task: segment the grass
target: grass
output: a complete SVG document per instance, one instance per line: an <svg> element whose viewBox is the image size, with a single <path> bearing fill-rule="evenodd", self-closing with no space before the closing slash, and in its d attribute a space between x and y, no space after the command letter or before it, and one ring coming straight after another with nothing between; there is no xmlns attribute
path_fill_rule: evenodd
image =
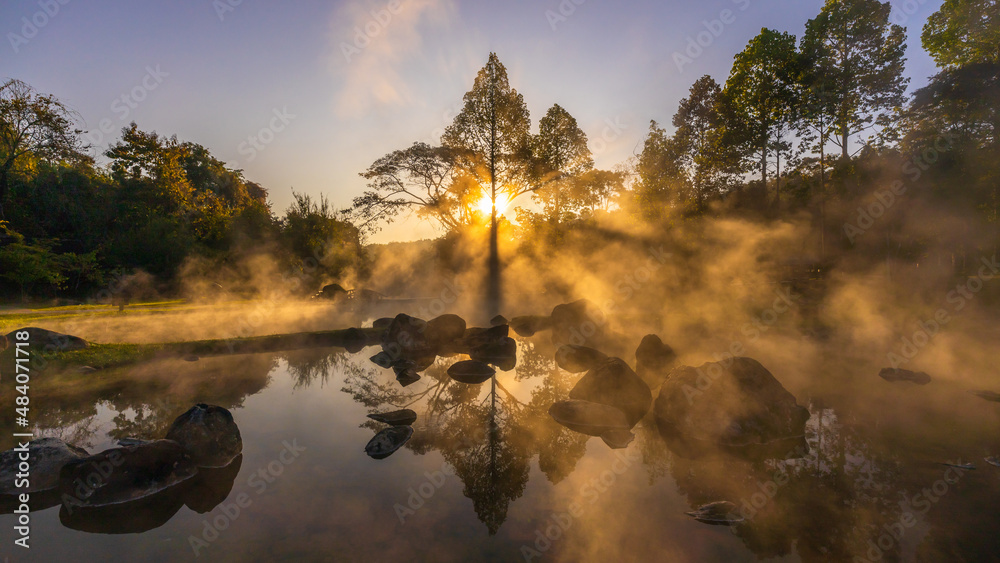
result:
<svg viewBox="0 0 1000 563"><path fill-rule="evenodd" d="M57 370L81 366L88 366L101 369L130 365L152 359L163 350L164 345L160 344L90 344L87 348L73 351L56 353L51 357L50 362Z"/></svg>

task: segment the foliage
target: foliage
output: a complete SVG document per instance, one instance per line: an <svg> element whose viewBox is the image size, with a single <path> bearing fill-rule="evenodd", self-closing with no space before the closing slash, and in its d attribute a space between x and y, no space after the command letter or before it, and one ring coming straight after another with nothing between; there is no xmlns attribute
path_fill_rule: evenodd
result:
<svg viewBox="0 0 1000 563"><path fill-rule="evenodd" d="M939 9L929 17L923 28L921 36L922 45L934 59L939 66L948 69L974 64L1000 64L1000 3L996 0L945 0Z"/></svg>

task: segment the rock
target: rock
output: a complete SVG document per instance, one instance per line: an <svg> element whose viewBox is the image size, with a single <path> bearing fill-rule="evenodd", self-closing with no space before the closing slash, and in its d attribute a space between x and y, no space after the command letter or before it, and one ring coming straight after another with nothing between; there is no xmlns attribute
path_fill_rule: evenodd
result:
<svg viewBox="0 0 1000 563"><path fill-rule="evenodd" d="M410 409L403 409L384 413L373 413L366 415L370 419L395 426L405 426L413 424L417 417L416 412Z"/></svg>
<svg viewBox="0 0 1000 563"><path fill-rule="evenodd" d="M81 366L75 370L79 373L83 374L90 373L97 371L97 369L91 366Z"/></svg>
<svg viewBox="0 0 1000 563"><path fill-rule="evenodd" d="M350 353L357 353L369 345L368 338L362 330L358 328L352 327L344 330L343 341L343 347Z"/></svg>
<svg viewBox="0 0 1000 563"><path fill-rule="evenodd" d="M573 373L578 373L587 371L594 368L609 357L601 351L589 347L568 344L560 346L555 355L555 360L558 366L564 370Z"/></svg>
<svg viewBox="0 0 1000 563"><path fill-rule="evenodd" d="M192 362L196 362L200 360L199 356L191 354L183 356L183 360L185 361Z"/></svg>
<svg viewBox="0 0 1000 563"><path fill-rule="evenodd" d="M231 413L223 407L199 403L174 420L167 432L166 438L181 444L198 467L223 467L229 465L242 451L242 441L240 433Z"/></svg>
<svg viewBox="0 0 1000 563"><path fill-rule="evenodd" d="M60 473L60 491L64 499L64 507L99 507L133 502L156 494L181 484L197 474L198 469L181 445L171 440L158 440L150 442L110 449L95 455L66 462Z"/></svg>
<svg viewBox="0 0 1000 563"><path fill-rule="evenodd" d="M449 376L462 383L473 384L479 384L489 379L495 374L495 370L490 366L483 362L471 360L457 362L448 368L448 372Z"/></svg>
<svg viewBox="0 0 1000 563"><path fill-rule="evenodd" d="M641 341L635 352L636 362L636 372L647 384L654 385L659 384L668 373L677 357L673 349L654 334L647 334Z"/></svg>
<svg viewBox="0 0 1000 563"><path fill-rule="evenodd" d="M684 513L701 522L714 525L732 525L743 522L745 519L739 515L738 507L734 503L726 501L718 501L704 505L693 511Z"/></svg>
<svg viewBox="0 0 1000 563"><path fill-rule="evenodd" d="M378 433L366 444L365 449L366 454L375 459L384 459L393 453L401 447L409 440L413 433L413 428L410 426L394 426L382 430Z"/></svg>
<svg viewBox="0 0 1000 563"><path fill-rule="evenodd" d="M0 495L15 495L21 493L34 493L54 489L59 485L60 471L67 462L88 457L89 453L85 450L67 443L57 438L46 437L30 441L27 445L27 453L30 466L30 477L27 488L15 487L16 476L21 452L16 448L0 453Z"/></svg>
<svg viewBox="0 0 1000 563"><path fill-rule="evenodd" d="M7 333L6 338L12 344L18 342L29 342L31 350L35 353L39 353L43 351L72 351L86 348L89 344L84 340L75 336L67 335L45 329L34 327L26 327ZM27 331L29 336L28 340L18 340L15 335L20 332Z"/></svg>
<svg viewBox="0 0 1000 563"><path fill-rule="evenodd" d="M467 329L462 340L462 344L466 350L470 350L492 344L504 343L509 336L509 325L500 325L489 328L483 328L475 327Z"/></svg>
<svg viewBox="0 0 1000 563"><path fill-rule="evenodd" d="M559 305L554 308L550 316L552 325L552 343L557 345L568 344L585 345L593 347L600 347L604 339L604 332L603 327L605 318L603 312L585 298L571 303Z"/></svg>
<svg viewBox="0 0 1000 563"><path fill-rule="evenodd" d="M549 415L558 423L574 431L591 436L600 436L611 448L619 448L627 446L634 437L630 431L631 425L622 411L609 405L580 400L556 401L548 410Z"/></svg>
<svg viewBox="0 0 1000 563"><path fill-rule="evenodd" d="M984 458L984 460L991 465L998 467L1000 467L1000 459L995 456L991 456Z"/></svg>
<svg viewBox="0 0 1000 563"><path fill-rule="evenodd" d="M543 330L548 330L552 328L552 319L548 316L518 316L511 319L509 325L519 336L526 337L531 337L536 333Z"/></svg>
<svg viewBox="0 0 1000 563"><path fill-rule="evenodd" d="M508 325L509 323L507 319L502 315L498 314L490 320L490 325L493 326Z"/></svg>
<svg viewBox="0 0 1000 563"><path fill-rule="evenodd" d="M373 321L372 328L376 329L385 330L391 325L393 319L388 317L384 318L380 318Z"/></svg>
<svg viewBox="0 0 1000 563"><path fill-rule="evenodd" d="M768 370L755 360L745 357L737 357L721 362L711 362L698 367L681 366L673 369L662 386L654 408L661 432L669 436L728 446L747 446L803 436L809 413L807 409L797 404L794 398Z"/></svg>
<svg viewBox="0 0 1000 563"><path fill-rule="evenodd" d="M469 352L470 358L474 360L494 365L504 371L509 371L516 366L516 356L517 348L516 341L510 337L506 337L499 341L487 343L472 348Z"/></svg>
<svg viewBox="0 0 1000 563"><path fill-rule="evenodd" d="M385 351L380 351L380 352L371 357L370 361L383 368L388 369L392 366L395 360L390 354Z"/></svg>
<svg viewBox="0 0 1000 563"><path fill-rule="evenodd" d="M402 387L408 386L420 380L421 378L420 374L408 368L397 372L396 377L397 382L399 382Z"/></svg>
<svg viewBox="0 0 1000 563"><path fill-rule="evenodd" d="M445 314L428 321L426 328L426 337L431 346L437 348L450 344L463 338L466 330L466 321L457 315L451 314Z"/></svg>
<svg viewBox="0 0 1000 563"><path fill-rule="evenodd" d="M618 358L607 358L584 375L569 393L569 398L605 404L615 407L625 413L630 427L642 419L649 410L652 400L652 395L648 386L624 361Z"/></svg>
<svg viewBox="0 0 1000 563"><path fill-rule="evenodd" d="M1000 402L1000 393L992 391L984 390L972 390L968 392L987 401Z"/></svg>
<svg viewBox="0 0 1000 563"><path fill-rule="evenodd" d="M408 356L425 355L432 351L426 337L427 321L401 313L395 317L383 335L382 340L383 350L394 356Z"/></svg>
<svg viewBox="0 0 1000 563"><path fill-rule="evenodd" d="M893 382L900 381L908 381L920 385L925 385L931 382L931 378L926 372L917 372L899 368L883 368L879 373L880 377L887 381Z"/></svg>
<svg viewBox="0 0 1000 563"><path fill-rule="evenodd" d="M228 465L221 468L199 468L198 474L184 490L181 499L185 505L195 512L202 514L208 513L228 498L241 467L243 457L241 453Z"/></svg>

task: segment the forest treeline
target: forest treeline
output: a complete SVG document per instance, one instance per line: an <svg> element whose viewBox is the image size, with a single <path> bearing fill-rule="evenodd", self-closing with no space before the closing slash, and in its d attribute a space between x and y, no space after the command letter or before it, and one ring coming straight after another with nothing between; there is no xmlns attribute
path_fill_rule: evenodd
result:
<svg viewBox="0 0 1000 563"><path fill-rule="evenodd" d="M653 120L637 154L610 170L597 169L586 135L568 110L555 103L533 127L524 98L510 83L501 60L492 53L437 146L419 142L386 154L361 173L369 185L348 210L334 210L326 200L298 194L282 217L269 208L267 190L213 157L205 147L129 126L105 153L109 163L98 167L88 153L76 115L54 98L12 79L0 88L0 287L6 296L86 296L120 273L147 271L167 287L195 264L203 271L238 267L249 255L268 254L286 271L318 266L323 280L363 279L369 267L363 238L399 215L414 212L442 227L441 250L492 223L521 248L561 250L581 233L607 233L609 224L647 225L645 232L670 232L728 216L754 221L808 220L814 236L803 242L802 259L818 263L833 261L839 253L917 261L943 246L961 254L996 251L1000 192L1000 4L994 0L946 0L920 30L921 43L940 69L908 96L904 51L907 30L892 23L890 3L873 0L829 0L799 35L765 28L737 54L724 83L707 75L695 80L673 115L670 129ZM512 221L492 212L509 204ZM957 229L948 217L958 217L965 225Z"/></svg>

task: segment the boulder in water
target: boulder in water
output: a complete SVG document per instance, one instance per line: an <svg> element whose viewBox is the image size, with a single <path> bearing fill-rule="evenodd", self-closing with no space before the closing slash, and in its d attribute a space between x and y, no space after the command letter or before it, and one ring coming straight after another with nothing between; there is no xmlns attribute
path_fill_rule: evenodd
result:
<svg viewBox="0 0 1000 563"><path fill-rule="evenodd" d="M908 381L920 385L925 385L931 382L931 377L928 373L908 370L900 368L883 368L879 373L879 377L891 382L902 381Z"/></svg>
<svg viewBox="0 0 1000 563"><path fill-rule="evenodd" d="M195 512L202 514L208 513L228 498L241 467L243 457L241 453L230 464L222 468L199 468L197 476L184 488L181 499L186 506Z"/></svg>
<svg viewBox="0 0 1000 563"><path fill-rule="evenodd" d="M480 361L470 360L457 362L448 368L448 374L454 379L462 383L473 384L478 384L490 379L495 374L495 370L489 365Z"/></svg>
<svg viewBox="0 0 1000 563"><path fill-rule="evenodd" d="M566 344L559 347L555 355L555 361L560 368L571 373L578 373L587 371L594 368L609 357L605 354L598 350L584 346L580 346L571 344Z"/></svg>
<svg viewBox="0 0 1000 563"><path fill-rule="evenodd" d="M652 402L652 395L648 386L624 361L618 358L607 358L585 374L568 394L570 398L605 404L615 407L625 413L630 426L634 425L646 415Z"/></svg>
<svg viewBox="0 0 1000 563"><path fill-rule="evenodd" d="M472 348L469 352L470 357L474 360L494 365L504 371L509 371L516 366L516 355L517 347L516 342L513 338L507 337L499 341L487 343Z"/></svg>
<svg viewBox="0 0 1000 563"><path fill-rule="evenodd" d="M493 326L508 325L509 323L506 317L498 314L490 320L490 325Z"/></svg>
<svg viewBox="0 0 1000 563"><path fill-rule="evenodd" d="M369 345L368 337L366 335L360 328L352 327L345 330L343 334L343 347L351 354L359 352L364 348Z"/></svg>
<svg viewBox="0 0 1000 563"><path fill-rule="evenodd" d="M195 464L200 467L223 467L229 465L242 451L242 441L240 433L231 413L223 407L199 403L177 418L167 431L166 438L177 442L187 451Z"/></svg>
<svg viewBox="0 0 1000 563"><path fill-rule="evenodd" d="M661 432L684 439L736 447L766 444L770 442L803 436L809 413L806 408L798 405L794 398L768 370L755 360L745 357L738 357L718 362L710 362L698 367L681 366L674 369L662 386L654 408Z"/></svg>
<svg viewBox="0 0 1000 563"><path fill-rule="evenodd" d="M89 457L68 461L60 472L60 490L66 508L99 507L133 502L149 497L185 482L197 474L198 469L181 445L171 440L157 440L107 450Z"/></svg>
<svg viewBox="0 0 1000 563"><path fill-rule="evenodd" d="M373 321L372 328L379 330L386 330L392 323L394 319L387 317L379 318Z"/></svg>
<svg viewBox="0 0 1000 563"><path fill-rule="evenodd" d="M602 311L587 299L582 299L571 303L556 306L550 315L552 327L552 342L557 345L568 344L585 345L593 347L600 347L604 339L604 328L605 317Z"/></svg>
<svg viewBox="0 0 1000 563"><path fill-rule="evenodd" d="M645 381L651 385L659 384L669 372L677 357L673 349L662 341L658 335L648 333L641 341L635 352L636 360L636 373Z"/></svg>
<svg viewBox="0 0 1000 563"><path fill-rule="evenodd" d="M552 320L550 316L518 316L512 318L509 324L512 330L521 337L530 337L540 331L552 329Z"/></svg>
<svg viewBox="0 0 1000 563"><path fill-rule="evenodd" d="M396 451L401 447L409 440L413 433L413 428L410 426L394 426L382 430L378 433L369 441L365 447L365 453L374 459L384 459Z"/></svg>
<svg viewBox="0 0 1000 563"><path fill-rule="evenodd" d="M416 420L417 416L416 412L410 409L402 409L384 413L372 413L367 415L367 417L378 422L386 423L392 426L403 426L410 425Z"/></svg>
<svg viewBox="0 0 1000 563"><path fill-rule="evenodd" d="M457 315L451 314L444 314L433 319L427 322L426 331L426 338L431 345L436 348L450 344L463 338L466 330L466 321Z"/></svg>
<svg viewBox="0 0 1000 563"><path fill-rule="evenodd" d="M54 489L59 486L60 472L63 466L70 461L86 458L90 454L85 450L67 443L60 439L52 437L46 437L33 440L27 443L24 449L16 448L0 453L0 495L16 495L22 493L34 493ZM30 466L30 476L27 487L15 487L16 475L19 471L18 466L25 453Z"/></svg>
<svg viewBox="0 0 1000 563"><path fill-rule="evenodd" d="M401 313L393 319L382 338L382 345L384 350L393 355L425 355L431 351L426 335L427 321Z"/></svg>

